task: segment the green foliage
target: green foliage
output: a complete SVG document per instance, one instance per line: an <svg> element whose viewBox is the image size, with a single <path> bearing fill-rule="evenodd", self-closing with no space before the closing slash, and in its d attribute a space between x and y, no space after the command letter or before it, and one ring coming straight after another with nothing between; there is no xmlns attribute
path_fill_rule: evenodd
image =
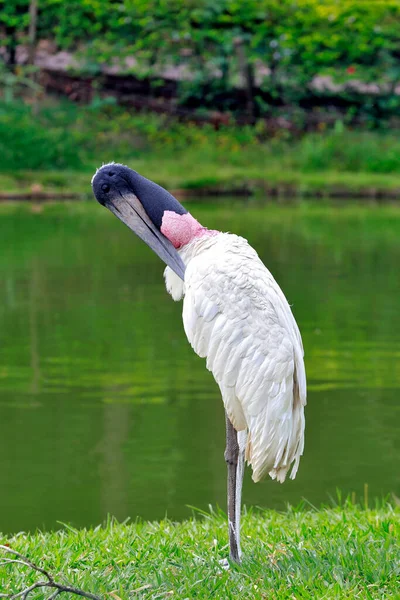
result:
<svg viewBox="0 0 400 600"><path fill-rule="evenodd" d="M255 68L262 63L270 69L260 77L261 94L253 99L260 114L276 103L297 104L318 98L318 92L310 88L310 82L316 75L330 75L336 83L360 81L377 83L381 88L381 95L374 92L360 94L356 87L338 92L334 90L321 92L321 98L341 96L343 102L354 106L355 113L367 114L374 123L386 116L399 114L400 98L393 91L400 77L400 3L396 0L373 1L351 0L202 0L183 2L179 0L91 0L43 0L39 3L38 36L54 38L60 48L81 48L88 70L96 73L105 62L120 62L123 66L126 56L134 56L138 63L132 68L137 75L158 74L163 64L186 65L193 75L180 84L179 100L183 102L232 108L232 94L240 78L252 87ZM26 35L28 24L27 8L29 0L16 0L6 3L0 14L0 25L9 50Z"/></svg>
<svg viewBox="0 0 400 600"><path fill-rule="evenodd" d="M399 512L388 506L373 510L363 510L348 503L333 509L314 511L293 508L282 514L272 511L246 513L243 524L244 565L224 570L218 561L227 555L227 527L225 514L215 513L181 523L172 522L119 524L110 519L105 526L87 530L79 530L66 526L54 533L18 534L7 540L2 540L37 564L49 570L55 577L96 594L127 600L134 594L136 598L149 599L171 596L181 600L188 598L219 599L247 598L256 600L273 596L277 599L300 598L358 598L381 599L398 598L398 583L400 575L400 525ZM28 569L17 564L0 565L0 578L3 582L2 593L17 593L36 579Z"/></svg>
<svg viewBox="0 0 400 600"><path fill-rule="evenodd" d="M199 127L192 123L183 123L153 114L135 114L111 104L80 107L71 103L54 104L42 106L37 114L33 114L30 106L19 102L0 104L0 151L2 156L0 172L58 170L77 170L87 173L103 162L114 160L127 163L153 179L156 174L159 181L168 187L196 188L215 187L231 190L268 184L292 184L303 189L315 188L321 191L330 186L344 187L351 191L372 188L387 189L400 187L400 144L397 135L381 132L347 130L339 121L333 130L307 134L299 139L269 133L263 120L253 126L226 126L217 131L210 126ZM47 175L32 175L32 181L41 181L51 188L71 188L71 178L66 173L66 181L59 175L55 186ZM76 190L81 189L81 179L76 175ZM18 174L17 178L23 185L24 179Z"/></svg>
<svg viewBox="0 0 400 600"><path fill-rule="evenodd" d="M53 38L61 48L75 48L82 43L91 43L95 40L99 40L103 46L110 42L117 48L119 38L124 37L124 42L131 37L139 34L140 30L127 9L128 1L116 0L70 0L66 2L62 0L41 0L39 18L39 36Z"/></svg>
<svg viewBox="0 0 400 600"><path fill-rule="evenodd" d="M111 32L121 25L121 21L118 17L119 12L123 6L123 2L114 2L110 0L70 0L66 3L62 0L39 0L38 37L49 37L53 39L63 48L71 48L80 40L88 41L101 34L106 29ZM11 37L17 36L19 40L24 41L29 25L29 0L13 0L9 2L4 2L0 14L0 24L6 35L6 41L10 41Z"/></svg>
<svg viewBox="0 0 400 600"><path fill-rule="evenodd" d="M29 107L22 104L11 105L7 104L0 104L0 146L1 166L2 170L17 170L22 168L31 169L59 169L67 167L78 169L81 165L79 153L79 146L76 142L76 138L72 132L66 131L55 122L48 120L42 116L33 116Z"/></svg>
<svg viewBox="0 0 400 600"><path fill-rule="evenodd" d="M10 70L0 63L0 79L2 83L2 87L4 103L11 104L18 96L26 94L26 92L31 92L33 95L38 94L42 91L40 86L34 79L33 75L35 75L38 69L34 66L18 67L14 70Z"/></svg>
<svg viewBox="0 0 400 600"><path fill-rule="evenodd" d="M324 134L309 134L293 145L293 151L288 153L281 147L282 156L287 158L290 168L304 172L313 172L331 170L355 173L359 172L378 173L400 173L400 141L397 135L382 135L369 132L352 132L345 130L341 132L328 132Z"/></svg>

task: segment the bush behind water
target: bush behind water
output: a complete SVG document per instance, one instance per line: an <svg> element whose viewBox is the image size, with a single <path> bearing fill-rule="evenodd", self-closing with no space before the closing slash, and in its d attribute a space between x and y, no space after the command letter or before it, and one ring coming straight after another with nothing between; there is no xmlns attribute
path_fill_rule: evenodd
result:
<svg viewBox="0 0 400 600"><path fill-rule="evenodd" d="M134 56L137 62L130 71L140 78L148 76L158 79L165 65L185 66L193 75L177 85L177 99L180 104L223 110L243 110L245 106L240 98L236 99L238 79L246 79L251 83L250 71L255 70L258 90L254 98L253 115L271 114L271 107L281 102L286 106L329 106L340 98L339 106L348 107L354 115L375 126L391 118L397 118L400 110L400 96L394 92L400 78L399 49L400 0L198 0L194 2L155 0L74 0L70 3L59 0L41 0L38 4L38 39L55 41L59 49L79 50L79 63L86 73L99 75L107 62L127 71L126 58ZM19 42L27 38L29 26L28 0L2 2L0 14L3 47L8 49L9 67ZM310 84L317 76L328 76L344 87L328 86L317 90ZM373 83L373 91L360 90L360 82ZM260 63L272 71L260 70ZM380 87L380 93L376 94L375 85Z"/></svg>
<svg viewBox="0 0 400 600"><path fill-rule="evenodd" d="M300 138L289 137L286 132L269 132L262 120L254 126L226 126L217 131L210 125L199 127L193 123L181 122L154 114L132 113L119 107L80 107L69 103L53 104L42 107L36 116L30 106L19 102L11 104L0 104L0 171L29 170L90 170L102 162L113 160L129 163L144 156L150 157L160 164L175 162L177 170L181 164L190 164L194 167L209 165L209 177L228 165L246 167L249 173L254 172L253 168L273 170L284 169L301 172L335 171L339 172L400 173L400 140L392 133L347 130L339 122L334 129L318 133L309 133Z"/></svg>
<svg viewBox="0 0 400 600"><path fill-rule="evenodd" d="M310 134L305 136L290 149L287 158L292 168L305 172L333 170L338 171L380 173L391 173L400 172L400 140L396 135L369 132L344 130L340 132L333 131L322 134ZM281 147L281 151L283 154L285 148Z"/></svg>
<svg viewBox="0 0 400 600"><path fill-rule="evenodd" d="M29 169L27 170L46 169L80 168L82 166L80 156L81 152L74 131L44 118L40 115L36 116L32 114L30 107L18 103L14 105L0 104L0 142L1 170Z"/></svg>

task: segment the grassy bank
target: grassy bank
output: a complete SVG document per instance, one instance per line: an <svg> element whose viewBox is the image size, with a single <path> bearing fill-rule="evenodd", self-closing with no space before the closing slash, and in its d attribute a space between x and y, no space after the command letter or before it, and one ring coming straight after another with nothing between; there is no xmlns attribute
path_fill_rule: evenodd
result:
<svg viewBox="0 0 400 600"><path fill-rule="evenodd" d="M331 130L294 137L286 131L269 131L264 121L252 127L226 126L217 131L210 126L199 127L193 124L168 120L157 115L133 114L115 106L79 107L68 104L54 104L41 108L38 114L32 115L31 108L21 104L10 107L0 104L0 193L90 193L90 178L96 166L112 160L125 163L169 188L200 192L263 192L280 194L353 195L400 197L400 142L397 136L387 132L349 131L340 122Z"/></svg>
<svg viewBox="0 0 400 600"><path fill-rule="evenodd" d="M122 162L182 197L189 196L228 194L262 194L284 196L300 196L387 198L400 199L400 175L392 174L355 173L331 171L305 173L270 167L225 164L205 161L200 163L189 152L183 156L165 157L156 155L142 158L121 158L110 152L111 157L115 157L117 162ZM24 197L29 198L54 197L66 195L77 198L91 196L90 182L96 167L94 163L90 169L73 171L20 171L0 173L0 198ZM95 164L100 167L102 161Z"/></svg>
<svg viewBox="0 0 400 600"><path fill-rule="evenodd" d="M87 530L78 530L68 527L53 533L18 534L1 540L53 573L56 580L66 582L106 598L126 600L130 598L222 598L326 599L347 598L400 598L400 511L388 505L372 510L362 509L349 503L341 507L318 510L290 509L286 513L253 511L245 515L243 525L243 547L245 558L242 566L223 571L218 561L227 555L227 537L225 516L221 514L208 515L181 523L166 521L158 523L117 524L111 520L103 527ZM15 593L37 579L28 568L14 565L0 566L0 578L3 593Z"/></svg>

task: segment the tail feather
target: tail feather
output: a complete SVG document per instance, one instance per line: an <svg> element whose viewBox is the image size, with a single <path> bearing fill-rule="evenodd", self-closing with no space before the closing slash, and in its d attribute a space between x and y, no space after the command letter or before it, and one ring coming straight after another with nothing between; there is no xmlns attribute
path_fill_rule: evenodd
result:
<svg viewBox="0 0 400 600"><path fill-rule="evenodd" d="M300 459L304 449L304 431L305 427L304 408L304 400L301 393L295 371L294 373L290 409L283 418L278 406L271 410L271 402L267 403L263 411L255 417L248 418L249 432L246 449L246 461L253 467L253 481L258 482L268 474L271 478L283 483L292 464L291 479L295 478L298 468Z"/></svg>

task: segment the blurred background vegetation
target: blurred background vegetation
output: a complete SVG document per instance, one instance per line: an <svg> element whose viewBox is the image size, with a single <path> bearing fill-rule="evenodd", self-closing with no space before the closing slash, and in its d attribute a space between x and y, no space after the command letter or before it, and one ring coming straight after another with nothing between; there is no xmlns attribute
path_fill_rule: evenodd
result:
<svg viewBox="0 0 400 600"><path fill-rule="evenodd" d="M396 0L202 0L183 2L175 0L7 0L0 10L0 151L2 156L0 182L10 188L20 188L32 179L11 177L16 170L34 170L36 179L46 186L50 185L42 171L55 170L88 172L103 160L138 161L143 172L151 176L155 167L165 184L180 187L255 187L263 182L315 189L342 185L346 191L357 189L399 190L400 143L398 139L400 98L400 3ZM71 184L62 176L50 179L53 185L66 186ZM190 174L190 164L196 166L196 176Z"/></svg>

